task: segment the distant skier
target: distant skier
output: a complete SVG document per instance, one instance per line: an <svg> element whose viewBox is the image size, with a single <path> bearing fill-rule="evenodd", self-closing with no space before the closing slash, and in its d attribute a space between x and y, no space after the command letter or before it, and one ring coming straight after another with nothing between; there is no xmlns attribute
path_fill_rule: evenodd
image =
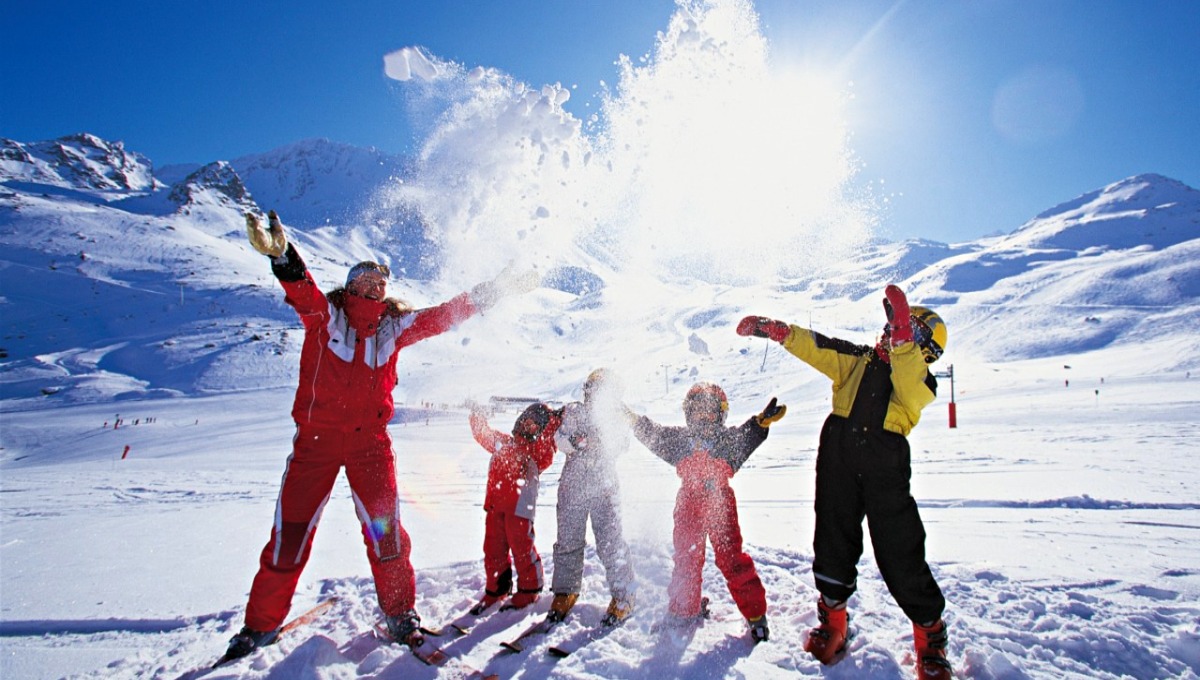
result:
<svg viewBox="0 0 1200 680"><path fill-rule="evenodd" d="M489 427L485 413L479 407L471 408L470 425L474 438L491 455L484 506L485 511L484 564L486 575L485 596L471 610L473 614L479 614L511 593L515 566L517 591L506 608L521 609L535 603L544 585L543 567L535 543L534 521L540 474L551 465L555 451L554 436L561 423L562 412L534 402L515 421L511 436Z"/></svg>
<svg viewBox="0 0 1200 680"><path fill-rule="evenodd" d="M683 403L686 427L670 427L659 425L645 416L633 416L633 434L653 453L675 467L681 481L674 509L674 567L669 590L669 609L666 623L670 626L687 626L703 615L701 592L706 540L712 543L716 564L726 579L730 593L743 616L747 619L752 639L761 643L769 638L765 591L752 560L743 549L735 495L729 481L767 437L770 425L784 416L787 409L773 398L760 414L751 417L738 427L724 427L729 406L725 393L717 384L698 382L690 388Z"/></svg>
<svg viewBox="0 0 1200 680"><path fill-rule="evenodd" d="M292 413L297 429L279 493L273 531L260 556L260 566L251 588L243 629L231 639L226 658L238 658L274 641L291 604L297 582L308 559L318 520L341 468L345 469L358 513L379 603L394 638L417 647L421 642L409 537L401 525L393 451L387 425L394 412L392 391L397 381L397 359L400 349L443 332L476 313L492 306L503 296L531 289L537 282L532 272L519 277L510 270L436 307L415 310L401 300L387 297L388 266L364 261L350 269L344 286L323 295L296 249L289 243L276 212L269 212L269 231L255 214L246 214L247 232L252 247L271 259L272 270L286 293L286 302L297 311L305 330L298 383Z"/></svg>
<svg viewBox="0 0 1200 680"><path fill-rule="evenodd" d="M565 619L581 592L587 523L590 516L598 556L605 569L611 600L603 620L604 625L613 626L622 622L632 613L635 584L629 548L623 537L619 483L615 466L616 458L628 449L630 437L621 402L622 390L619 379L611 370L602 368L591 372L583 387L583 401L567 404L564 408L563 422L555 437L557 448L566 455L558 487L556 540L554 547L553 599L548 618L557 621Z"/></svg>
<svg viewBox="0 0 1200 680"><path fill-rule="evenodd" d="M844 651L847 634L847 601L856 590L857 564L862 552L862 521L866 516L878 566L889 590L913 624L918 677L927 680L951 677L951 667L946 658L947 632L942 616L946 603L925 559L925 533L916 503L910 492L910 449L906 436L919 421L921 410L935 399L937 382L927 367L940 357L946 345L946 326L938 315L925 307L910 307L902 290L890 284L885 291L884 306L888 321L876 346L858 345L765 317L747 316L736 327L740 335L770 338L833 380L833 408L821 431L817 460L813 572L820 597L818 603L819 627L811 631L805 648L825 665L838 661Z"/></svg>

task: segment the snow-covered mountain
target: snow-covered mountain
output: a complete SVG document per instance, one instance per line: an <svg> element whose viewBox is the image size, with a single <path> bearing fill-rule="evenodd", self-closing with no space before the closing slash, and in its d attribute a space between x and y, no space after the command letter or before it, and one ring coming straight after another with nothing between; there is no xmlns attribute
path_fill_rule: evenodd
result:
<svg viewBox="0 0 1200 680"><path fill-rule="evenodd" d="M123 142L108 142L86 132L57 139L27 144L7 139L0 138L0 181L23 181L63 188L115 191L146 191L161 188L155 181L152 164L143 155L125 150Z"/></svg>
<svg viewBox="0 0 1200 680"><path fill-rule="evenodd" d="M406 174L406 159L383 153L374 148L362 148L321 139L313 139L286 146L266 153L245 156L229 161L261 206L285 211L291 224L303 227L315 227L330 224L349 224L361 221L369 212L376 193L382 185L399 180Z"/></svg>
<svg viewBox="0 0 1200 680"><path fill-rule="evenodd" d="M372 206L374 191L388 182L402 181L403 163L376 151L323 142L304 142L261 155L196 167L169 186L153 177L150 161L116 143L85 134L30 144L3 139L0 240L3 245L4 364L0 371L0 398L90 398L117 393L190 393L287 383L297 346L296 320L282 304L268 269L244 241L242 212L269 207L278 209L320 282L332 288L354 261L370 258L388 261L401 276L396 288L419 304L431 304L476 282L429 280L437 271L436 239L412 212L385 220ZM644 363L650 368L681 347L698 361L722 362L711 355L731 342L729 324L744 312L768 313L825 330L851 330L873 335L879 289L895 281L948 319L952 352L993 361L1070 354L1127 343L1176 348L1161 359L1163 367L1195 366L1200 344L1194 331L1200 321L1200 192L1165 177L1141 174L1048 209L1008 235L951 245L927 241L872 242L850 257L809 275L743 288L679 279L606 287L616 277L636 281L634 272L619 273L573 250L560 263L544 262L547 288L523 305L519 320L532 346L552 356L587 356L579 349L623 334L647 348ZM436 361L491 361L486 344L433 353ZM696 299L695 291L709 290L709 302L687 303L664 319L659 301ZM612 327L618 308L623 328ZM286 361L261 360L282 353Z"/></svg>
<svg viewBox="0 0 1200 680"><path fill-rule="evenodd" d="M846 660L827 670L802 651L817 595L809 577L814 445L828 405L829 381L770 343L733 334L733 323L745 313L767 314L860 342L871 342L882 324L879 291L895 280L947 318L951 342L938 370L954 368L961 428L945 429L946 378L913 437L913 489L929 532L927 557L949 600L950 657L959 676L979 679L1199 677L1197 550L1185 534L1196 522L1194 375L1200 369L1197 193L1163 177L1131 177L1046 212L1010 234L967 243L873 242L809 274L741 285L709 283L675 270L662 275L600 262L575 245L559 259L530 258L545 271L544 285L403 354L393 434L423 618L439 626L465 610L483 590L480 514L488 464L455 404L496 395L535 396L557 402L578 398L581 379L597 365L616 366L627 379L629 405L666 423L678 423L680 395L697 379L717 380L731 396L731 418L745 418L775 396L789 412L735 480L743 536L768 592L772 640L754 647L711 561L703 578L717 616L684 642L664 641L650 629L666 610L674 471L636 445L619 461L626 533L638 564L639 609L629 624L561 661L546 656L542 648L583 637L596 625L607 599L603 570L589 547L583 594L568 624L521 655L496 655L497 644L545 613L546 597L530 611L496 613L459 640L439 640L455 658L434 670L370 636L378 611L351 499L342 484L336 489L295 602L297 612L332 594L340 598L332 611L303 630L220 674L244 680L284 677L463 677L474 667L506 677L622 678L707 677L911 677L911 627L890 599L868 548L853 606L859 633ZM238 627L292 430L289 416L302 332L263 259L246 245L241 212L263 205L232 163L216 161L139 190L94 187L7 164L0 190L0 457L4 529L0 675L16 677L174 678L209 665ZM390 223L297 225L279 198L289 232L324 287L337 286L351 263L371 256L405 267L404 234ZM418 305L436 303L476 282L450 270L432 278L396 279L395 291ZM539 551L552 574L558 464L544 474L538 514ZM498 266L489 243L478 257Z"/></svg>

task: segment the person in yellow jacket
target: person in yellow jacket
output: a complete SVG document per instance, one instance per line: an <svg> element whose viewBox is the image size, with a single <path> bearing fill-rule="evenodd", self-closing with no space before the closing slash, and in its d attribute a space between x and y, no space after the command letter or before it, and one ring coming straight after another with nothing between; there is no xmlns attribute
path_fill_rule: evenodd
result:
<svg viewBox="0 0 1200 680"><path fill-rule="evenodd" d="M892 284L885 289L884 307L889 320L877 345L859 345L765 317L748 315L736 327L740 335L770 338L833 380L833 407L821 430L817 460L813 572L818 592L819 627L810 632L805 649L825 665L835 663L843 656L847 640L847 601L856 590L857 564L863 549L862 521L866 517L878 566L892 596L913 623L918 677L931 679L952 677L946 653L945 599L925 559L925 530L910 490L910 448L906 437L919 421L922 409L934 400L938 383L927 367L941 356L946 342L946 328L939 315L924 307L910 307L902 290Z"/></svg>

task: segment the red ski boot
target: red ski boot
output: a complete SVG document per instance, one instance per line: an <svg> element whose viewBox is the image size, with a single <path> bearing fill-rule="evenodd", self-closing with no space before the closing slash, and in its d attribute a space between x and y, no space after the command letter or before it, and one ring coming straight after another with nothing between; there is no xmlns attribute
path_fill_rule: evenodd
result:
<svg viewBox="0 0 1200 680"><path fill-rule="evenodd" d="M914 634L914 645L916 653L916 676L918 680L949 680L953 677L952 668L946 657L946 649L948 642L948 635L944 621L940 619L929 626L923 626L914 622L913 628Z"/></svg>
<svg viewBox="0 0 1200 680"><path fill-rule="evenodd" d="M844 654L846 648L848 624L848 615L844 601L831 608L822 596L818 601L819 627L811 629L804 649L825 665L831 665L839 661Z"/></svg>

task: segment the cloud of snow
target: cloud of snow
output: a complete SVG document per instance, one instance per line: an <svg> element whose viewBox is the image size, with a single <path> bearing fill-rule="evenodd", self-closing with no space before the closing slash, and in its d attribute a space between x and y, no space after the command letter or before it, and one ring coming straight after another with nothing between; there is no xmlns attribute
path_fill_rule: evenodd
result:
<svg viewBox="0 0 1200 680"><path fill-rule="evenodd" d="M384 58L388 75L404 82L410 105L437 118L420 150L416 176L387 190L383 202L411 206L422 215L443 257L443 278L463 284L493 275L513 258L548 267L594 257L617 271L659 279L685 274L710 281L744 283L769 280L781 272L807 270L843 255L869 235L874 218L867 202L852 196L847 184L857 168L843 123L841 93L812 78L774 67L755 12L747 0L681 1L652 52L638 62L622 56L616 88L603 94L600 112L585 123L563 108L571 95L561 84L531 87L491 68L464 69L407 47Z"/></svg>

